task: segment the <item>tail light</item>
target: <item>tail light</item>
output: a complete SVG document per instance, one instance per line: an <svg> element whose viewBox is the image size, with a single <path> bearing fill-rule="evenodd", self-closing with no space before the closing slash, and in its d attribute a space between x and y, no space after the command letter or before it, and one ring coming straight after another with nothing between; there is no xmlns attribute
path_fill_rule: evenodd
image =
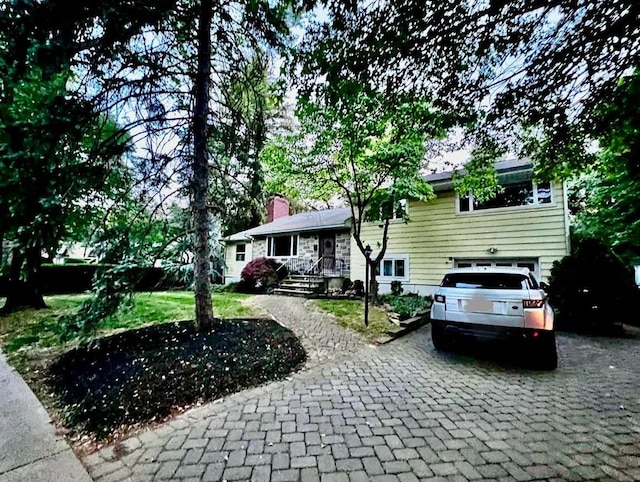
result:
<svg viewBox="0 0 640 482"><path fill-rule="evenodd" d="M434 298L435 302L441 303L445 303L446 299L447 298L443 295L440 295L436 294Z"/></svg>
<svg viewBox="0 0 640 482"><path fill-rule="evenodd" d="M543 299L525 299L527 300L523 300L523 308L541 308L544 306L545 300Z"/></svg>

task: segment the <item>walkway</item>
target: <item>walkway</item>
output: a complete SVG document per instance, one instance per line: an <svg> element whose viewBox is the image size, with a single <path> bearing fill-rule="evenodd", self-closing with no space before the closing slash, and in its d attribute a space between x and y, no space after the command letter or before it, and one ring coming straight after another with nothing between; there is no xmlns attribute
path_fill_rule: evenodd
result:
<svg viewBox="0 0 640 482"><path fill-rule="evenodd" d="M293 375L290 379L236 394L223 401L195 409L154 430L146 430L116 446L104 449L83 459L95 481L168 479L175 480L333 481L498 480L640 480L640 338L606 339L559 336L560 368L550 373L525 370L507 362L483 360L459 354L440 355L432 349L429 326L390 344L373 349L351 334L332 335L335 328L316 314L303 311L302 300L276 297L256 300L295 331L299 328L309 336L305 343L316 344L315 366Z"/></svg>
<svg viewBox="0 0 640 482"><path fill-rule="evenodd" d="M7 363L4 356L0 351L0 482L51 481L67 481L71 482L90 481L91 479L62 437L56 435L47 413L30 389L22 379Z"/></svg>
<svg viewBox="0 0 640 482"><path fill-rule="evenodd" d="M308 356L306 370L332 360L337 360L351 357L357 352L364 350L373 351L374 347L367 345L363 338L356 333L342 328L335 323L328 319L328 315L314 306L313 301L295 297L273 296L262 295L250 299L252 303L269 314L282 325L290 329L300 338Z"/></svg>

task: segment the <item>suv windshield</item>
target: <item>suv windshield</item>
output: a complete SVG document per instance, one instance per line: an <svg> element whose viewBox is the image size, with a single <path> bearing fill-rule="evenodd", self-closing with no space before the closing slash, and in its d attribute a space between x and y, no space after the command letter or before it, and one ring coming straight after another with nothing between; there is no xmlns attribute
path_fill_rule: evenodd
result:
<svg viewBox="0 0 640 482"><path fill-rule="evenodd" d="M476 289L508 289L519 290L533 288L531 278L518 274L496 273L453 273L445 276L441 285L442 287Z"/></svg>

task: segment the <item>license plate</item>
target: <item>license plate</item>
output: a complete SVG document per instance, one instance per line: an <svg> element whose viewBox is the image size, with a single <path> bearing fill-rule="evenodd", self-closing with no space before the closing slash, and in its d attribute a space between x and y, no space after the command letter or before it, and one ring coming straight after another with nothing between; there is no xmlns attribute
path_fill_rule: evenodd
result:
<svg viewBox="0 0 640 482"><path fill-rule="evenodd" d="M464 311L468 312L472 312L493 313L493 302L489 300L482 298L472 298L466 302Z"/></svg>

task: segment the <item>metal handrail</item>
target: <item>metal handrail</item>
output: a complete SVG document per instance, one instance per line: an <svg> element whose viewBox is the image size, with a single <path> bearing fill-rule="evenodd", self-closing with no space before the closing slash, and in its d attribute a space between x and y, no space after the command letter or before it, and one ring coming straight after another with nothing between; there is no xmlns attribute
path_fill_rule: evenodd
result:
<svg viewBox="0 0 640 482"><path fill-rule="evenodd" d="M327 273L343 275L345 271L349 271L349 262L347 259L330 257L325 257L323 256L316 260L315 261L309 258L289 258L277 268L277 272L285 268L286 268L291 275L296 273L304 275L308 275L312 274L323 275ZM334 261L332 269L325 267L325 261L332 258Z"/></svg>
<svg viewBox="0 0 640 482"><path fill-rule="evenodd" d="M316 269L322 261L323 263L324 261L325 257L320 257L317 261L310 266L305 272L305 274L313 273L314 269Z"/></svg>

